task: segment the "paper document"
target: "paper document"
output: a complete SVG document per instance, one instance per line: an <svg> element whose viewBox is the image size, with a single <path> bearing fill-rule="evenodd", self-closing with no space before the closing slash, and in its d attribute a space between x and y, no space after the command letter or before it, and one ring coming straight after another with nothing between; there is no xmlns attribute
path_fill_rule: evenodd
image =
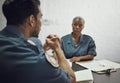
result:
<svg viewBox="0 0 120 83"><path fill-rule="evenodd" d="M78 83L95 83L92 81L78 81L80 82L75 82Z"/></svg>
<svg viewBox="0 0 120 83"><path fill-rule="evenodd" d="M83 70L75 72L76 79L77 83L93 83L93 76L91 70L90 70L87 69Z"/></svg>
<svg viewBox="0 0 120 83"><path fill-rule="evenodd" d="M76 62L76 64L78 64L91 70L97 72L109 69L114 70L119 69L120 68L120 64L107 60L94 60L90 61L86 61L80 62Z"/></svg>

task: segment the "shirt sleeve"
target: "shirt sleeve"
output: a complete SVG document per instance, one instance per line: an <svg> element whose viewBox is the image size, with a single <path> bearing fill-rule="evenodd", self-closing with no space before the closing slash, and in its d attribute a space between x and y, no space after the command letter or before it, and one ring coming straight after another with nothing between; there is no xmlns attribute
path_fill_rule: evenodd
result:
<svg viewBox="0 0 120 83"><path fill-rule="evenodd" d="M39 71L37 73L39 74L39 78L40 77L44 80L41 80L45 83L70 83L70 78L67 72L64 71L58 67L55 67L52 65L50 63L46 58L46 56L44 52L42 51L44 51L42 47L42 45L39 39L35 38L32 39L32 40L36 45L37 43L37 47L40 52L38 62L37 64L39 64L35 66L38 68L35 68Z"/></svg>
<svg viewBox="0 0 120 83"><path fill-rule="evenodd" d="M88 50L88 54L96 56L96 47L95 42L91 37L91 40L89 44Z"/></svg>
<svg viewBox="0 0 120 83"><path fill-rule="evenodd" d="M0 64L0 67L4 68L2 70L3 79L6 79L8 81L17 81L12 83L44 83L70 83L70 78L67 72L64 71L58 67L55 67L50 64L47 60L45 56L45 54L39 39L35 38L31 39L33 40L32 44L28 42L27 41L23 42L17 39L17 43L13 41L3 42L1 42L5 44L3 45L1 45L2 52L1 53L1 59L0 59L2 64ZM19 46L18 44L19 41Z"/></svg>

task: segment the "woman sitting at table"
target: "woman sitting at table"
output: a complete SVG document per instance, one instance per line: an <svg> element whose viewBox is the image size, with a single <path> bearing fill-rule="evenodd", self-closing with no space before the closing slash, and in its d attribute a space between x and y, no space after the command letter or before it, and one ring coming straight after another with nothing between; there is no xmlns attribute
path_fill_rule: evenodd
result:
<svg viewBox="0 0 120 83"><path fill-rule="evenodd" d="M94 58L95 55L96 57L96 46L94 41L91 36L83 34L80 32L82 31L84 27L84 23L85 23L83 18L79 17L75 17L72 22L72 30L73 30L71 34L66 35L61 38L61 46L67 59L70 59L71 62L81 61L86 60L90 60Z"/></svg>

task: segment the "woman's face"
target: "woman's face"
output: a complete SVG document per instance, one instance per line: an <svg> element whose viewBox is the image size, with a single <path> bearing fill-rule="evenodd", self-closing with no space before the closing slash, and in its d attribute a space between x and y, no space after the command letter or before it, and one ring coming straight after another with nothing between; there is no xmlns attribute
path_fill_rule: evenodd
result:
<svg viewBox="0 0 120 83"><path fill-rule="evenodd" d="M82 30L84 26L83 22L79 19L75 19L72 24L72 26L73 32L77 33L81 33Z"/></svg>

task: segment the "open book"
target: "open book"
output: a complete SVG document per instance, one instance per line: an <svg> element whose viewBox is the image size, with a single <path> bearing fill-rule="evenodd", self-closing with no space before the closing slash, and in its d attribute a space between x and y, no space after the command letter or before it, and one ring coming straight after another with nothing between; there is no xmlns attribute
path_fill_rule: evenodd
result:
<svg viewBox="0 0 120 83"><path fill-rule="evenodd" d="M76 71L75 74L77 83L93 83L93 76L91 70L85 69L86 70Z"/></svg>
<svg viewBox="0 0 120 83"><path fill-rule="evenodd" d="M109 72L117 71L115 70L120 68L120 64L107 60L91 60L93 61L88 61L76 62L76 64L78 64L91 70L98 73L107 73L105 72L109 70Z"/></svg>

